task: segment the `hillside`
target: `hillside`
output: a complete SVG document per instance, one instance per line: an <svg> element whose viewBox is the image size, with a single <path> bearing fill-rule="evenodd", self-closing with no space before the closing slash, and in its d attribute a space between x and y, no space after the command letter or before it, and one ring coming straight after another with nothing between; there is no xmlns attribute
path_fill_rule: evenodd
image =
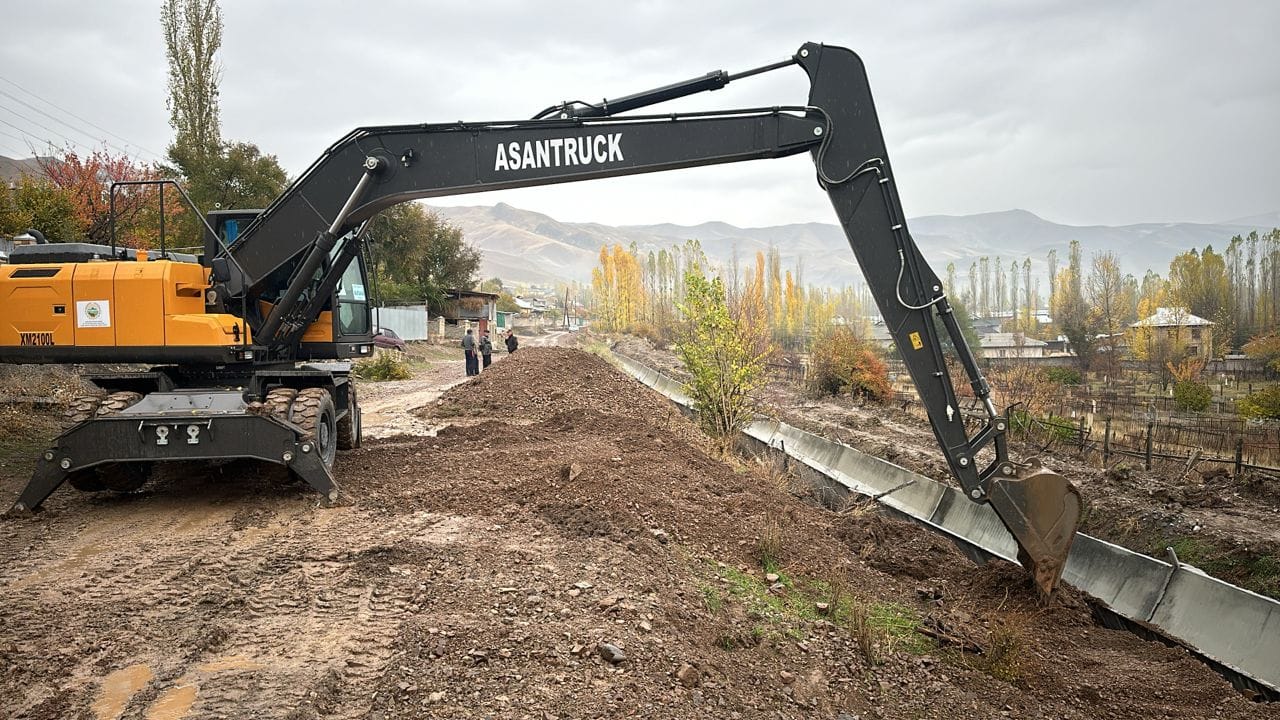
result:
<svg viewBox="0 0 1280 720"><path fill-rule="evenodd" d="M735 251L746 262L756 253L777 247L787 268L802 260L805 282L834 287L860 281L861 274L840 228L834 224L810 223L744 229L720 221L691 226L660 224L618 227L592 223L570 223L501 203L495 206L439 207L432 208L462 228L469 240L484 252L483 274L520 282L545 282L553 280L588 280L602 244L635 244L645 252L697 238L713 263L728 265ZM1148 223L1120 226L1073 226L1054 223L1022 209L963 216L932 215L908 220L912 233L939 275L944 275L947 263L954 262L961 277L979 256L1000 257L1006 263L1032 257L1034 273L1044 274L1046 254L1055 248L1064 259L1071 240L1079 240L1086 256L1102 250L1118 253L1124 270L1139 276L1149 269L1164 271L1173 257L1191 247L1224 246L1233 235L1280 226L1280 212L1212 224L1182 223Z"/></svg>

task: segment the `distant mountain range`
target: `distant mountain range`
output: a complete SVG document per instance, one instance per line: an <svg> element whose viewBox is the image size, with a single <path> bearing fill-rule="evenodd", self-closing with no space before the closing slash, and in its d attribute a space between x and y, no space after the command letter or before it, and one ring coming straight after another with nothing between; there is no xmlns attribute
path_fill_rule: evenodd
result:
<svg viewBox="0 0 1280 720"><path fill-rule="evenodd" d="M665 224L616 227L593 223L570 223L501 203L495 206L437 207L431 208L463 230L467 240L484 252L482 275L516 282L541 283L569 280L588 281L602 245L635 243L642 251L655 250L697 238L713 264L727 265L736 249L741 266L752 263L756 252L778 247L785 269L802 259L804 283L835 287L861 282L861 273L841 229L836 224L810 223L744 229L720 221L691 226ZM1047 253L1056 248L1061 263L1065 263L1070 240L1079 240L1086 260L1096 251L1116 252L1124 270L1140 277L1149 268L1165 275L1172 257L1187 250L1212 245L1221 251L1233 236L1280 227L1280 212L1210 224L1182 223L1149 223L1121 226L1071 226L1053 223L1023 209L963 216L932 215L909 219L908 227L938 276L945 277L947 263L955 262L957 277L967 279L969 265L982 256L999 257L1006 269L1011 261L1032 257L1034 275L1047 275Z"/></svg>
<svg viewBox="0 0 1280 720"><path fill-rule="evenodd" d="M500 203L494 206L442 207L432 208L463 230L468 241L483 251L482 274L515 282L548 283L567 280L588 281L602 245L635 243L643 252L672 246L697 238L713 264L728 266L735 249L742 267L751 264L756 253L777 246L785 268L794 268L798 258L802 261L804 283L833 287L861 283L861 273L841 229L833 223L808 223L744 229L722 222L709 222L694 226L667 224L624 226L562 222L545 215ZM1125 271L1140 276L1149 268L1167 274L1169 261L1180 252L1209 245L1222 250L1233 236L1280 227L1280 211L1208 224L1184 223L1149 223L1121 226L1070 226L1051 222L1023 209L961 216L931 215L908 220L908 227L938 275L945 278L947 263L955 262L957 278L966 283L970 264L982 256L999 257L1007 270L1010 261L1032 257L1034 275L1046 276L1048 251L1055 249L1064 264L1070 240L1080 241L1086 259L1098 250L1116 252ZM14 159L0 156L0 181L15 181L22 173L39 173L38 159Z"/></svg>
<svg viewBox="0 0 1280 720"><path fill-rule="evenodd" d="M43 172L40 165L40 159L36 158L17 159L0 156L0 181L5 183L16 182L24 175L42 175Z"/></svg>

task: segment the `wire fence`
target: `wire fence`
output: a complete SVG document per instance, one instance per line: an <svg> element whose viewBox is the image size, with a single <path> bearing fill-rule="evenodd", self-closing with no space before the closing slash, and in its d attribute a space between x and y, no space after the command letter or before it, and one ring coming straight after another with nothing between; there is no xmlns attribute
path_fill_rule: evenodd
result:
<svg viewBox="0 0 1280 720"><path fill-rule="evenodd" d="M1245 471L1253 471L1280 478L1280 424L1255 425L1243 421L1207 420L1198 418L1126 419L1085 415L1075 418L1059 416L1033 417L1016 406L1007 410L1013 432L1040 451L1051 449L1071 452L1106 465L1125 457L1139 459L1148 471L1159 464L1172 462L1184 465L1188 470L1203 463L1215 464L1238 476ZM961 398L959 411L974 432L986 422L986 413L975 398ZM927 419L927 411L914 392L895 392L894 404L916 416Z"/></svg>
<svg viewBox="0 0 1280 720"><path fill-rule="evenodd" d="M1280 476L1280 421L1249 421L1236 414L1235 399L1215 397L1204 413L1186 413L1177 408L1173 398L1148 394L1159 385L1150 383L1128 383L1098 390L1083 386L1066 386L1049 407L1040 409L1036 418L1022 412L1021 421L1010 424L1026 441L1043 448L1075 449L1106 464L1123 457L1139 458L1148 469L1158 462L1204 463L1224 465L1235 474L1248 470ZM776 379L800 385L807 375L803 358L785 357L768 364L769 373ZM899 383L892 401L906 412L927 419L927 413L915 392ZM976 429L986 422L985 410L975 397L961 397L960 414ZM905 367L890 366L890 373L896 370L905 378ZM1018 415L1017 407L1010 414Z"/></svg>

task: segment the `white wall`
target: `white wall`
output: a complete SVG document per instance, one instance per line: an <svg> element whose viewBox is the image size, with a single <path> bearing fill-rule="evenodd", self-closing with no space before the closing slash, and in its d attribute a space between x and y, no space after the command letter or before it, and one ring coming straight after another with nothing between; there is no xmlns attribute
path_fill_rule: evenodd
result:
<svg viewBox="0 0 1280 720"><path fill-rule="evenodd" d="M406 341L427 339L427 323L428 317L426 304L425 305L402 306L375 308L375 326L389 328Z"/></svg>

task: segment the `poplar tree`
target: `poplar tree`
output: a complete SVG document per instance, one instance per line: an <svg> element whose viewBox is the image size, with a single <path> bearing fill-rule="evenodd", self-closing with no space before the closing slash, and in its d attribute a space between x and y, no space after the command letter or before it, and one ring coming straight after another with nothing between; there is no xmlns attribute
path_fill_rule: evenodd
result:
<svg viewBox="0 0 1280 720"><path fill-rule="evenodd" d="M221 142L218 100L221 71L215 56L221 45L223 27L220 9L216 0L165 0L161 12L168 64L168 93L167 106L175 136L168 150L169 158L181 167L207 160L218 152Z"/></svg>

